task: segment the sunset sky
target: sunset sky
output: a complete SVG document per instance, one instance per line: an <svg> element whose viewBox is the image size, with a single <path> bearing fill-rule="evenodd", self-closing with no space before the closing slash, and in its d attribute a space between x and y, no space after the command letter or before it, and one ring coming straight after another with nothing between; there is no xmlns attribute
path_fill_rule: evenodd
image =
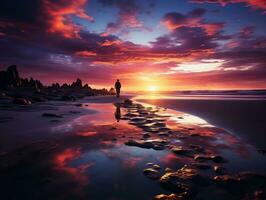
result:
<svg viewBox="0 0 266 200"><path fill-rule="evenodd" d="M117 78L121 79L124 90L183 90L206 89L266 89L266 0L260 0L127 0L2 0L0 4L0 69L5 69L8 65L16 64L23 77L32 77L40 79L44 84L71 82L78 77L93 87L111 87Z"/></svg>

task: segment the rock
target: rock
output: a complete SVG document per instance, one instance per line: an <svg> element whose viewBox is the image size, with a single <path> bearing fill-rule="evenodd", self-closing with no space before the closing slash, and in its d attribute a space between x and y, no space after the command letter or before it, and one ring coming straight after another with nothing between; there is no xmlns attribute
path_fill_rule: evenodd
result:
<svg viewBox="0 0 266 200"><path fill-rule="evenodd" d="M216 173L220 175L222 175L226 174L226 169L220 166L214 166L213 168Z"/></svg>
<svg viewBox="0 0 266 200"><path fill-rule="evenodd" d="M65 95L61 97L61 100L64 101L74 101L77 99L73 96L71 96Z"/></svg>
<svg viewBox="0 0 266 200"><path fill-rule="evenodd" d="M43 113L42 116L45 117L59 118L63 118L63 116L57 114L51 113Z"/></svg>
<svg viewBox="0 0 266 200"><path fill-rule="evenodd" d="M80 103L76 104L75 105L75 106L80 107L82 107L82 104Z"/></svg>
<svg viewBox="0 0 266 200"><path fill-rule="evenodd" d="M156 170L160 170L161 168L159 165L155 164L151 167Z"/></svg>
<svg viewBox="0 0 266 200"><path fill-rule="evenodd" d="M30 98L35 102L44 102L48 100L42 97L36 96Z"/></svg>
<svg viewBox="0 0 266 200"><path fill-rule="evenodd" d="M133 101L129 99L126 99L124 102L125 105L132 105L133 103Z"/></svg>
<svg viewBox="0 0 266 200"><path fill-rule="evenodd" d="M0 74L0 88L2 88L15 87L15 88L20 86L21 85L21 81L18 73L16 65L12 65L8 67L6 71L1 71Z"/></svg>
<svg viewBox="0 0 266 200"><path fill-rule="evenodd" d="M82 88L82 83L81 79L77 78L76 82L73 82L71 85L72 88Z"/></svg>
<svg viewBox="0 0 266 200"><path fill-rule="evenodd" d="M174 170L170 168L165 168L165 173L167 173L172 172L170 173L174 172Z"/></svg>
<svg viewBox="0 0 266 200"><path fill-rule="evenodd" d="M145 175L149 178L154 179L158 179L160 176L160 172L158 170L151 168L147 168L143 170L144 175Z"/></svg>
<svg viewBox="0 0 266 200"><path fill-rule="evenodd" d="M217 155L216 155L214 155L210 157L211 160L217 163L223 163L227 161L221 156Z"/></svg>
<svg viewBox="0 0 266 200"><path fill-rule="evenodd" d="M249 190L252 188L256 189L259 188L266 188L266 175L249 172L243 172L237 175L219 175L214 177L214 179L215 183L224 188L237 192L238 191L243 194L243 191L248 190ZM235 188L239 188L239 190L236 191ZM242 192L240 189L241 188L242 188Z"/></svg>
<svg viewBox="0 0 266 200"><path fill-rule="evenodd" d="M218 155L213 155L207 156L209 155L205 156L207 155L196 155L194 156L194 160L195 160L199 162L205 162L211 160L214 162L218 163L222 163L227 161L222 157Z"/></svg>
<svg viewBox="0 0 266 200"><path fill-rule="evenodd" d="M155 139L153 140L144 140L146 141L140 140L127 140L129 141L125 142L125 145L130 146L134 146L142 148L146 148L148 149L152 148L156 150L161 150L165 148L165 145L169 142L165 140Z"/></svg>
<svg viewBox="0 0 266 200"><path fill-rule="evenodd" d="M154 164L155 163L146 163L147 166L152 167Z"/></svg>
<svg viewBox="0 0 266 200"><path fill-rule="evenodd" d="M191 155L192 151L192 150L184 148L185 147L180 146L176 146L171 149L173 153L180 155Z"/></svg>
<svg viewBox="0 0 266 200"><path fill-rule="evenodd" d="M166 195L164 194L158 194L160 195L156 195L154 198L154 200L182 200L183 198L175 194Z"/></svg>
<svg viewBox="0 0 266 200"><path fill-rule="evenodd" d="M198 169L205 170L206 170L211 168L211 166L206 164L200 163L193 163L192 165L198 168Z"/></svg>
<svg viewBox="0 0 266 200"><path fill-rule="evenodd" d="M30 105L31 103L32 102L24 98L15 98L13 101L14 104L23 105Z"/></svg>
<svg viewBox="0 0 266 200"><path fill-rule="evenodd" d="M163 132L158 133L159 136L164 136L165 137L169 136L169 133Z"/></svg>
<svg viewBox="0 0 266 200"><path fill-rule="evenodd" d="M195 191L195 186L201 185L205 183L204 182L203 179L195 169L190 168L186 166L185 166L180 169L174 172L169 172L164 174L160 179L160 183L162 186L163 187L171 191L179 193L183 192L187 192L190 193L194 191Z"/></svg>

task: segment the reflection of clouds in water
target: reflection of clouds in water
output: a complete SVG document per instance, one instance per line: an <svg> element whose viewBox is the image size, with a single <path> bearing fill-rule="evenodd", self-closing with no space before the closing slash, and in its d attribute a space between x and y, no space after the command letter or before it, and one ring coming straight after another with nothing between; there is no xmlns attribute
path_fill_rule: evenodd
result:
<svg viewBox="0 0 266 200"><path fill-rule="evenodd" d="M90 167L93 166L93 163L88 163L76 166L71 166L71 163L80 158L81 154L80 149L76 148L68 148L55 155L54 162L55 166L53 167L57 170L60 170L65 172L72 176L77 181L82 185L84 185L88 184L88 178L85 174L86 170Z"/></svg>
<svg viewBox="0 0 266 200"><path fill-rule="evenodd" d="M194 126L196 125L206 127L214 127L208 123L208 122L201 118L193 115L188 114L184 114L181 116L171 116L170 119L171 120L175 121L176 123L180 123L184 125L194 125Z"/></svg>

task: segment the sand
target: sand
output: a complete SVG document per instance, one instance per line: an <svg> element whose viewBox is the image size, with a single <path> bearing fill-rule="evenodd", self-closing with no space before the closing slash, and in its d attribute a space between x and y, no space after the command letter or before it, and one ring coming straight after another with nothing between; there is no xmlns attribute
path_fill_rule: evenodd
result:
<svg viewBox="0 0 266 200"><path fill-rule="evenodd" d="M141 102L145 102L180 111L186 112L200 117L206 120L210 123L214 125L222 128L240 137L245 139L245 141L252 144L258 148L266 149L266 119L265 115L266 111L266 101L262 100L197 100L187 99L183 100L179 99L167 99L159 100L161 99L152 100L152 99L141 100Z"/></svg>

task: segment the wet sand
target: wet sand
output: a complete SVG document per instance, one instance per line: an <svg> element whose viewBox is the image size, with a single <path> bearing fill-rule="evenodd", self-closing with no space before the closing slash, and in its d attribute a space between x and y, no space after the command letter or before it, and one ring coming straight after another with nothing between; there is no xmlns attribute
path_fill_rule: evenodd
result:
<svg viewBox="0 0 266 200"><path fill-rule="evenodd" d="M248 197L254 198L258 196L265 197L266 179L265 174L266 157L250 144L220 128L214 126L203 119L189 114L142 103L128 101L124 102L127 97L119 99L112 97L97 97L84 99L78 102L55 102L43 103L29 107L20 107L1 110L1 138L0 169L1 173L0 186L3 190L2 195L3 199L91 199L112 200L116 199L131 200L139 199L143 200L154 199L221 199L242 199ZM42 115L46 112L50 115Z"/></svg>
<svg viewBox="0 0 266 200"><path fill-rule="evenodd" d="M214 100L186 99L142 99L140 101L149 103L167 108L185 112L195 115L207 120L210 123L217 126L222 128L242 138L247 142L252 144L259 149L266 149L266 120L265 116L266 110L266 100Z"/></svg>

